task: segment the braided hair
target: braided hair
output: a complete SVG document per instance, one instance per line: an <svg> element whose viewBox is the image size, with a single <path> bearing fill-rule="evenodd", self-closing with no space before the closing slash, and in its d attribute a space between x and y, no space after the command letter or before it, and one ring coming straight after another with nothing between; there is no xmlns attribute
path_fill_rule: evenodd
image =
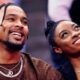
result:
<svg viewBox="0 0 80 80"><path fill-rule="evenodd" d="M14 3L10 3L4 4L6 3L0 5L0 11L4 6L4 11L1 23L0 24L2 26L3 21L5 17L8 6L13 5L18 6L20 6Z"/></svg>

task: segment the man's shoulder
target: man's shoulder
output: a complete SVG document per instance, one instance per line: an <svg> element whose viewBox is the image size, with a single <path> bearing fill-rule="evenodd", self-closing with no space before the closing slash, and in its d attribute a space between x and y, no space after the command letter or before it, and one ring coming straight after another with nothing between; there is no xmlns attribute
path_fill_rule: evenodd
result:
<svg viewBox="0 0 80 80"><path fill-rule="evenodd" d="M29 58L31 62L36 66L41 67L39 66L43 67L41 66L45 67L47 67L52 66L45 61L39 58L33 57L29 54L24 54L28 60Z"/></svg>
<svg viewBox="0 0 80 80"><path fill-rule="evenodd" d="M33 57L28 54L25 54L26 58L30 61L28 62L31 63L35 68L38 74L39 75L43 77L45 76L46 78L46 80L50 79L52 80L56 79L55 80L59 79L57 80L62 80L61 77L60 73L53 67L45 61L41 59ZM55 77L54 78L54 79L51 78ZM41 77L40 76L40 78L41 78Z"/></svg>

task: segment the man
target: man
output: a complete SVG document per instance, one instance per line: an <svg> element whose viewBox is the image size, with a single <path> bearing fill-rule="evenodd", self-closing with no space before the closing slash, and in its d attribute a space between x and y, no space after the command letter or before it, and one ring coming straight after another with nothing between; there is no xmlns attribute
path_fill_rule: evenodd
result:
<svg viewBox="0 0 80 80"><path fill-rule="evenodd" d="M16 5L12 4L3 4L2 6L1 4L0 11L0 80L62 80L61 76L58 71L57 71L54 69L48 64L44 62L43 61L32 57L27 54L22 54L20 51L22 48L25 42L25 41L28 37L29 30L28 29L28 20L24 11L23 10L23 9Z"/></svg>

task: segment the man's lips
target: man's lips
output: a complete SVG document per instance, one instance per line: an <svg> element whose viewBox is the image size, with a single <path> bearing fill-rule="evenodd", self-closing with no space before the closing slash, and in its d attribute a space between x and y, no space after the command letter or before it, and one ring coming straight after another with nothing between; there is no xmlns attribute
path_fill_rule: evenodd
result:
<svg viewBox="0 0 80 80"><path fill-rule="evenodd" d="M15 35L23 37L25 35L23 33L19 31L20 32L16 31L10 31L9 33L13 35Z"/></svg>
<svg viewBox="0 0 80 80"><path fill-rule="evenodd" d="M13 32L10 34L15 35L21 36L21 33Z"/></svg>

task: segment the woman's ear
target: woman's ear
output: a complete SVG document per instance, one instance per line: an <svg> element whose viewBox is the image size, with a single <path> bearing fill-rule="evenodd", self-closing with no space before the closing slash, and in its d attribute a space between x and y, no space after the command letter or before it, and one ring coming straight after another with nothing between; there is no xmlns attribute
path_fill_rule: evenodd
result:
<svg viewBox="0 0 80 80"><path fill-rule="evenodd" d="M62 54L62 49L57 47L55 47L53 48L56 53Z"/></svg>

